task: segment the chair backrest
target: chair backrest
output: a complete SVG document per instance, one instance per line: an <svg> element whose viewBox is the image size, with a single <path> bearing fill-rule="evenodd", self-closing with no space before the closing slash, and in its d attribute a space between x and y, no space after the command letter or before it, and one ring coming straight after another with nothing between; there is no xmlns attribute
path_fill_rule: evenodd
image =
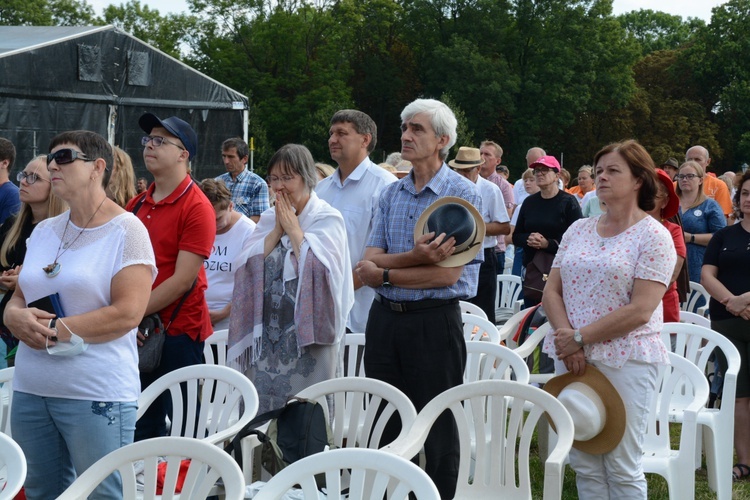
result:
<svg viewBox="0 0 750 500"><path fill-rule="evenodd" d="M400 437L406 433L416 417L416 410L407 396L396 388L382 381L363 377L341 377L320 382L309 387L298 393L298 397L319 401L331 425L334 444L339 447L379 448L387 444L380 442L383 431L390 418L394 415L401 419L402 427ZM329 414L328 399L332 399L333 407L333 415Z"/></svg>
<svg viewBox="0 0 750 500"><path fill-rule="evenodd" d="M688 323L698 325L710 329L711 325L710 320L706 317L702 315L695 313L681 310L679 313L680 322L684 323Z"/></svg>
<svg viewBox="0 0 750 500"><path fill-rule="evenodd" d="M4 469L3 479L0 483L0 500L12 500L21 489L24 483L27 472L27 466L26 459L22 450L18 444L9 436L0 432L0 469Z"/></svg>
<svg viewBox="0 0 750 500"><path fill-rule="evenodd" d="M501 341L505 341L507 346L513 348L517 347L516 342L512 339L519 326L529 312L530 308L526 308L514 313L505 323L498 327L498 331L500 335Z"/></svg>
<svg viewBox="0 0 750 500"><path fill-rule="evenodd" d="M216 331L204 341L204 356L206 364L212 364L226 366L227 355L228 333L228 329L223 329Z"/></svg>
<svg viewBox="0 0 750 500"><path fill-rule="evenodd" d="M172 417L170 433L173 436L183 436L204 439L211 443L218 444L233 436L256 415L259 405L259 399L255 387L245 375L226 366L201 364L180 368L164 375L155 381L143 391L138 401L137 419L141 417L153 401L167 391L172 400Z"/></svg>
<svg viewBox="0 0 750 500"><path fill-rule="evenodd" d="M12 435L11 431L10 416L12 404L12 398L13 392L12 385L15 367L9 367L0 370L0 431L8 435Z"/></svg>
<svg viewBox="0 0 750 500"><path fill-rule="evenodd" d="M461 313L470 314L474 314L486 320L488 319L487 314L478 306L469 302L465 301L459 301L459 305L460 307Z"/></svg>
<svg viewBox="0 0 750 500"><path fill-rule="evenodd" d="M524 384L529 383L529 370L524 360L509 348L499 345L486 342L468 341L466 345L467 351L467 360L464 372L464 383L474 382L480 380L514 380Z"/></svg>
<svg viewBox="0 0 750 500"><path fill-rule="evenodd" d="M349 377L365 377L364 364L365 333L345 333L344 340L345 358L346 362L344 368L344 376Z"/></svg>
<svg viewBox="0 0 750 500"><path fill-rule="evenodd" d="M380 450L347 448L327 451L300 460L285 468L271 479L253 498L257 500L277 500L283 497L287 491L296 485L301 487L305 499L319 498L315 475L325 473L326 487L329 492L341 491L346 485L342 483L342 471L349 471L351 478L348 485L348 498L380 500L386 497L395 500L408 499L411 492L419 500L435 500L439 498L438 490L424 471L406 459ZM331 494L328 498L339 498L339 494Z"/></svg>
<svg viewBox="0 0 750 500"><path fill-rule="evenodd" d="M669 352L670 366L660 365L658 374L655 394L650 403L647 418L647 429L644 438L644 471L653 472L657 469L647 466L649 460L658 460L663 461L676 460L682 464L680 468L692 474L694 469L697 426L697 414L705 405L709 396L709 388L707 379L693 363L679 355ZM672 450L669 426L675 406L675 399L683 401L686 397L690 400L681 409L681 426L679 446L677 450ZM689 480L687 473L683 480Z"/></svg>
<svg viewBox="0 0 750 500"><path fill-rule="evenodd" d="M734 344L723 335L711 329L691 323L665 323L662 332L662 341L671 349L670 334L674 335L675 346L674 353L687 359L695 365L701 373L706 373L707 366L714 349L720 349L727 360L728 367L724 374L722 405L718 412L725 416L722 420L726 420L726 425L733 425L737 380L741 362L739 353Z"/></svg>
<svg viewBox="0 0 750 500"><path fill-rule="evenodd" d="M519 296L522 290L522 282L520 277L510 274L499 274L497 277L497 293L495 302L499 308L511 310L515 313L519 311L522 305L522 301L519 301Z"/></svg>
<svg viewBox="0 0 750 500"><path fill-rule="evenodd" d="M551 324L546 322L535 330L522 344L513 350L518 355L524 360L531 355L534 351L544 340L551 329ZM549 374L546 373L542 374L530 374L530 383L545 383L554 376L553 372Z"/></svg>
<svg viewBox="0 0 750 500"><path fill-rule="evenodd" d="M85 498L105 479L113 472L119 471L123 485L123 498L129 499L142 498L148 500L158 498L170 499L175 498L205 499L219 478L223 480L224 494L227 500L239 500L244 498L245 482L242 472L233 458L221 449L207 442L191 438L173 437L161 437L137 442L115 450L98 461L77 478L57 500L79 500ZM191 459L180 495L174 495L177 477L183 459ZM159 457L166 457L166 473L164 477L163 494L156 496ZM143 460L144 488L142 495L138 490L134 463Z"/></svg>
<svg viewBox="0 0 750 500"><path fill-rule="evenodd" d="M558 440L545 463L544 499L560 498L565 460L572 446L574 433L573 422L568 412L556 398L533 386L511 381L486 380L461 385L443 392L428 403L420 412L407 436L397 440L384 449L403 457L411 457L418 453L436 419L446 410L450 410L457 427L460 444L460 458L455 498L531 498L531 480L529 467L530 449L535 428L544 415L551 421L558 433ZM472 444L472 436L485 436L485 439L478 439ZM528 414L524 410L524 406L528 407Z"/></svg>
<svg viewBox="0 0 750 500"><path fill-rule="evenodd" d="M464 331L464 337L466 341L475 340L489 341L489 342L500 345L500 338L497 327L487 319L483 319L477 315L463 313L461 314Z"/></svg>
<svg viewBox="0 0 750 500"><path fill-rule="evenodd" d="M689 294L686 301L680 304L680 309L685 311L692 312L705 316L708 310L708 304L710 299L710 295L701 284L691 281L689 283ZM701 307L697 307L701 296L705 301Z"/></svg>

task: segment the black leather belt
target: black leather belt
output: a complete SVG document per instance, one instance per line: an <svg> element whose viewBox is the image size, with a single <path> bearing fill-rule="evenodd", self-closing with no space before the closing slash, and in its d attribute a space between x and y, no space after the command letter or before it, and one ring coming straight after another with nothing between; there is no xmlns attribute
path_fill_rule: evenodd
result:
<svg viewBox="0 0 750 500"><path fill-rule="evenodd" d="M396 312L409 312L426 309L438 307L446 305L459 303L457 298L447 299L426 299L417 301L397 302L391 301L379 294L375 294L375 300Z"/></svg>

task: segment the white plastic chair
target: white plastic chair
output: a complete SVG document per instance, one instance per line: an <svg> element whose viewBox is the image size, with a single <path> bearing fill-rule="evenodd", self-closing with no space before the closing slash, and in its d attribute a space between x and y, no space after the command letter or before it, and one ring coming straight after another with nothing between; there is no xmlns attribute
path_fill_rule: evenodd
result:
<svg viewBox="0 0 750 500"><path fill-rule="evenodd" d="M19 445L9 436L0 432L0 474L4 479L4 484L0 484L0 500L12 500L21 489L24 483L27 473L27 465L25 456Z"/></svg>
<svg viewBox="0 0 750 500"><path fill-rule="evenodd" d="M680 304L680 309L684 311L693 312L703 316L707 316L710 297L710 295L701 284L691 281L689 282L690 292L687 301ZM699 297L703 297L705 300L704 306L697 307Z"/></svg>
<svg viewBox="0 0 750 500"><path fill-rule="evenodd" d="M0 370L0 384L2 385L0 388L0 432L4 433L11 436L10 414L12 405L12 398L13 392L12 385L15 367L9 367Z"/></svg>
<svg viewBox="0 0 750 500"><path fill-rule="evenodd" d="M477 315L463 313L461 314L463 325L465 341L476 340L488 341L494 344L499 344L501 340L499 334L497 327L487 319L483 319Z"/></svg>
<svg viewBox="0 0 750 500"><path fill-rule="evenodd" d="M227 357L228 329L216 330L215 332L204 341L204 353L205 363L208 364L226 366ZM215 347L216 352L213 351Z"/></svg>
<svg viewBox="0 0 750 500"><path fill-rule="evenodd" d="M467 355L466 366L464 372L464 384L480 380L514 380L520 383L529 384L529 370L524 360L507 347L486 342L466 341Z"/></svg>
<svg viewBox="0 0 750 500"><path fill-rule="evenodd" d="M522 282L520 277L510 274L499 274L497 277L498 284L495 304L500 312L497 316L502 316L505 311L511 311L513 315L522 309L523 305L523 301L518 299L522 289Z"/></svg>
<svg viewBox="0 0 750 500"><path fill-rule="evenodd" d="M187 436L203 439L212 444L219 444L232 437L256 415L259 405L258 393L252 383L244 374L225 366L201 364L184 367L166 374L155 381L143 391L138 401L137 419L141 417L152 403L163 393L168 392L172 400L171 436L181 436L183 428ZM187 414L183 414L183 399L186 399ZM240 414L240 401L245 406ZM183 397L183 387L186 393Z"/></svg>
<svg viewBox="0 0 750 500"><path fill-rule="evenodd" d="M348 499L381 500L385 497L395 500L407 499L412 492L418 500L438 500L439 494L434 484L424 471L404 458L379 450L355 448L347 448L323 452L298 461L285 468L275 476L260 490L253 500L279 500L295 485L301 486L305 499L319 499L315 475L325 473L327 491L330 491L329 498L341 498L336 493L346 486L342 483L342 471L350 471L351 478L348 485L349 490Z"/></svg>
<svg viewBox="0 0 750 500"><path fill-rule="evenodd" d="M346 363L344 367L344 376L349 377L365 377L364 365L365 333L346 333L344 337L344 346ZM357 362L359 358L359 363Z"/></svg>
<svg viewBox="0 0 750 500"><path fill-rule="evenodd" d="M384 449L409 459L420 450L435 420L446 410L450 410L457 426L460 445L460 458L455 498L488 499L508 498L515 499L531 499L531 480L529 468L530 447L534 430L545 414L554 424L560 437L544 465L544 499L560 499L565 461L573 442L574 430L570 415L556 398L533 386L511 381L486 380L461 385L450 389L437 396L422 409L406 437L395 441ZM473 450L471 435L487 436L487 440L478 440ZM526 403L530 410L527 414L524 409ZM474 475L470 474L474 463Z"/></svg>
<svg viewBox="0 0 750 500"><path fill-rule="evenodd" d="M465 301L459 301L459 305L460 307L461 313L470 314L474 314L488 321L488 315L478 306L472 303Z"/></svg>
<svg viewBox="0 0 750 500"><path fill-rule="evenodd" d="M524 360L531 355L536 348L543 343L544 339L551 328L551 324L546 322L535 330L523 343L513 351ZM543 384L553 377L554 377L554 373L549 374L530 374L530 382Z"/></svg>
<svg viewBox="0 0 750 500"><path fill-rule="evenodd" d="M667 480L670 500L681 500L695 497L695 456L697 416L708 400L709 388L707 380L698 368L688 360L674 353L669 353L671 366L660 366L656 390L649 406L647 431L644 437L643 472L659 474ZM679 446L676 450L671 448L669 427L670 417L670 409L673 398L682 398L686 395L690 395L690 401L681 411L681 426ZM726 471L731 474L731 465Z"/></svg>
<svg viewBox="0 0 750 500"><path fill-rule="evenodd" d="M722 404L720 408L703 408L698 412L697 421L699 425L696 466L700 466L700 451L702 443L705 450L709 487L716 492L719 500L732 499L732 475L735 398L738 374L741 362L739 354L734 344L721 334L708 328L688 323L665 323L661 338L669 347L669 335L674 333L676 347L675 352L695 364L701 373L705 373L712 352L717 348L722 351L728 362L728 367L724 375ZM679 413L673 406L672 413L674 418L679 421ZM702 432L703 444L700 438Z"/></svg>
<svg viewBox="0 0 750 500"><path fill-rule="evenodd" d="M343 377L317 383L299 392L297 397L318 401L322 406L331 426L334 444L338 447L350 447L379 448L386 444L380 442L386 423L395 414L401 419L402 429L399 438L405 434L418 414L409 398L400 390L382 381L361 377ZM329 415L328 397L333 399L333 415Z"/></svg>
<svg viewBox="0 0 750 500"><path fill-rule="evenodd" d="M498 327L498 331L501 339L505 341L506 345L512 349L517 347L516 343L512 338L519 326L526 316L530 309L526 308L519 311L509 318L505 323Z"/></svg>
<svg viewBox="0 0 750 500"><path fill-rule="evenodd" d="M698 325L707 328L711 329L711 324L709 319L704 316L691 312L681 310L679 313L679 318L681 323L686 323Z"/></svg>
<svg viewBox="0 0 750 500"><path fill-rule="evenodd" d="M143 498L147 500L163 498L205 499L219 478L223 480L224 488L223 495L226 500L240 500L244 498L245 483L241 470L233 458L221 449L205 441L190 438L174 437L162 437L137 442L114 451L99 460L76 479L57 500L84 500L105 479L113 472L119 471L123 485L123 499ZM167 457L167 467L162 495L156 495L157 471L159 456ZM181 492L175 496L175 486L182 459L191 459ZM143 460L144 472L144 490L139 492L133 463Z"/></svg>

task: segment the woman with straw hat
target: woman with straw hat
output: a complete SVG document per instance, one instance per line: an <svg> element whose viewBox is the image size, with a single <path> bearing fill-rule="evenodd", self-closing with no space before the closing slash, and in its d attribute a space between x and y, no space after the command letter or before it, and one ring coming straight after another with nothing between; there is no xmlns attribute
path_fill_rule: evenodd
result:
<svg viewBox="0 0 750 500"><path fill-rule="evenodd" d="M622 399L625 410L625 430L622 438L613 449L600 454L575 448L570 453L570 463L575 471L579 497L583 499L624 498L647 498L647 486L641 462L648 406L656 387L657 365L668 364L667 349L659 337L662 326L662 310L659 306L675 267L676 255L670 232L646 212L653 209L658 183L653 160L642 146L633 140L608 145L597 153L594 159L598 195L608 206L606 214L576 221L563 236L544 291L543 304L553 329L545 340L543 351L557 357L556 370L561 373L567 370L574 376L585 376L591 364L609 380Z"/></svg>

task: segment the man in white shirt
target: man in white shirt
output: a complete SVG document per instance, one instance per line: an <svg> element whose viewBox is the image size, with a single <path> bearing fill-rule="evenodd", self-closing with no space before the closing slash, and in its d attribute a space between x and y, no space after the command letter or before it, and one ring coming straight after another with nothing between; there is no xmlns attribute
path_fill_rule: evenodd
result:
<svg viewBox="0 0 750 500"><path fill-rule="evenodd" d="M377 128L375 122L366 114L357 110L339 110L331 119L328 142L331 157L339 166L332 175L319 182L315 190L319 197L341 212L345 222L350 256L353 270L359 261L363 259L367 240L370 233L380 193L383 187L397 180L395 176L372 162L368 156L376 144ZM355 271L354 276L355 302L350 312L347 327L351 332L364 333L370 308L375 294L374 289L363 285Z"/></svg>
<svg viewBox="0 0 750 500"><path fill-rule="evenodd" d="M448 162L449 166L455 171L477 186L482 200L481 214L486 224L486 234L483 242L484 260L480 267L478 283L476 296L468 300L484 310L490 321L494 324L495 320L497 285L497 261L494 254L499 235L504 235L510 232L509 216L504 201L503 195L498 186L480 176L480 169L485 162L484 155L481 155L480 150L475 148L461 147L455 159Z"/></svg>
<svg viewBox="0 0 750 500"><path fill-rule="evenodd" d="M524 187L524 183L522 178L519 178L514 184L514 188L513 188L516 207L520 206L523 201L528 195ZM546 152L541 148L537 147L533 147L528 150L526 157L527 167L543 156L546 156Z"/></svg>

